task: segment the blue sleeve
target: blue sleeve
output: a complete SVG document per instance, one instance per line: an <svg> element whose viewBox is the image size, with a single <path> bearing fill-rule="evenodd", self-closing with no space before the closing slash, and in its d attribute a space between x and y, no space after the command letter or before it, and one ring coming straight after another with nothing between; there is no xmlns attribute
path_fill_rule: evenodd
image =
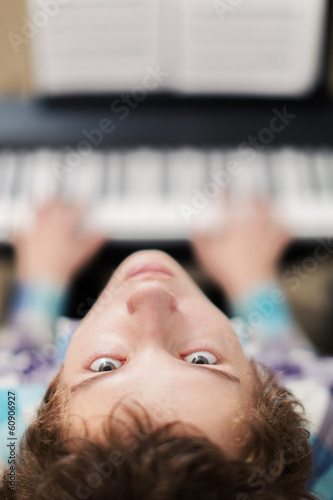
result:
<svg viewBox="0 0 333 500"><path fill-rule="evenodd" d="M18 351L30 349L37 349L46 344L53 342L54 336L54 324L58 316L61 314L65 298L65 291L63 288L51 283L43 282L27 283L19 282L15 284L11 299L7 321L4 334L1 339L0 348L14 351Z"/></svg>
<svg viewBox="0 0 333 500"><path fill-rule="evenodd" d="M310 491L315 494L326 500L333 500L333 451L323 444L321 440L314 436L311 436L311 443L313 450L313 477L307 482L307 486Z"/></svg>
<svg viewBox="0 0 333 500"><path fill-rule="evenodd" d="M296 322L288 306L286 296L276 281L269 281L261 284L239 297L233 300L232 306L234 315L241 320L243 327L243 334L241 339L245 345L250 338L261 345L271 345L278 344L284 350L283 345L303 348L313 350L313 347L303 334Z"/></svg>

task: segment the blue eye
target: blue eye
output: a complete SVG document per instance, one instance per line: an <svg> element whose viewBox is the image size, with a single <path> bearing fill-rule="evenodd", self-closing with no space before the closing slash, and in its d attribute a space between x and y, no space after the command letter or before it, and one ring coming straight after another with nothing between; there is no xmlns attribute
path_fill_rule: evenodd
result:
<svg viewBox="0 0 333 500"><path fill-rule="evenodd" d="M195 364L217 364L218 361L216 357L212 353L205 351L197 351L193 353L184 357L184 361Z"/></svg>
<svg viewBox="0 0 333 500"><path fill-rule="evenodd" d="M123 362L112 358L106 357L96 359L90 366L89 369L92 371L99 372L112 371L119 368L123 365Z"/></svg>

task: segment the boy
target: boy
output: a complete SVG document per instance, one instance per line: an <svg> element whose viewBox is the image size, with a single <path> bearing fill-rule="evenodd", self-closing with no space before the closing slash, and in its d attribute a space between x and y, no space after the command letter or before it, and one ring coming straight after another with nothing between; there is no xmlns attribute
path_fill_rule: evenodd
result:
<svg viewBox="0 0 333 500"><path fill-rule="evenodd" d="M283 228L272 222L267 214L256 209L252 212L233 212L221 235L196 238L194 245L197 256L216 282L227 291L237 312L251 328L249 333L241 328L238 337L228 318L209 301L182 268L166 254L156 251L146 251L133 254L120 265L96 303L72 336L63 366L49 387L36 419L30 426L22 442L17 464L15 492L3 481L4 498L168 498L189 498L282 499L315 498L310 494L311 456L308 427L319 432L318 424L330 423L328 393L320 401L321 413L306 423L292 394L267 371L244 354L265 362L278 371L285 371L280 381L289 383L291 368L311 365L315 370L319 365L310 345L298 334L283 297L275 281L277 259L290 238ZM321 461L321 470L328 478L330 451L322 446L317 454ZM265 304L270 313L258 318L254 326L254 304ZM327 367L320 365L332 383L331 360L325 360ZM305 374L291 373L294 384ZM315 490L330 493L323 482ZM326 424L326 438L330 445L330 427ZM312 373L305 373L308 384Z"/></svg>

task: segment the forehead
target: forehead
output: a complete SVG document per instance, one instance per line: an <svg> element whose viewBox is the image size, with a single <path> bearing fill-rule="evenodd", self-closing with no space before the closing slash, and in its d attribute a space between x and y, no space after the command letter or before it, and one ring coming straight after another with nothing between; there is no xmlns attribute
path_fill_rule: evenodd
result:
<svg viewBox="0 0 333 500"><path fill-rule="evenodd" d="M150 387L145 384L139 394L137 386L133 392L127 389L122 395L117 391L113 398L108 396L108 391L106 387L91 391L87 394L82 393L72 399L70 410L72 415L77 415L80 422L83 418L90 431L97 436L101 436L102 423L109 414L116 410L118 406L131 400L143 406L151 419L155 427L177 421L196 427L195 435L203 434L213 441L231 450L238 436L237 431L240 425L244 424L245 407L246 403L243 391L227 389L217 380L213 383L208 381L204 385L188 380L183 384L174 385L172 392L169 387L165 388L163 383L159 382L152 392ZM118 418L123 419L124 415L120 412L116 412ZM130 423L125 417L125 424Z"/></svg>

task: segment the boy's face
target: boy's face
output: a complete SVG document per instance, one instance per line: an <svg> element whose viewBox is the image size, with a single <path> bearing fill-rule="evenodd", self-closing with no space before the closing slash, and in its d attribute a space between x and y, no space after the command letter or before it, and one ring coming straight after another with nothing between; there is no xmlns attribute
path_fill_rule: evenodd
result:
<svg viewBox="0 0 333 500"><path fill-rule="evenodd" d="M179 264L166 254L159 251L142 251L132 255L119 266L102 294L73 336L66 357L63 375L64 382L71 388L70 413L84 418L90 430L98 434L102 427L101 417L109 414L119 401L135 400L141 404L158 424L176 420L194 425L231 455L236 454L242 440L239 422L251 400L252 388L251 368L243 352L239 341L227 317L209 301ZM74 419L74 429L80 427L80 419Z"/></svg>

